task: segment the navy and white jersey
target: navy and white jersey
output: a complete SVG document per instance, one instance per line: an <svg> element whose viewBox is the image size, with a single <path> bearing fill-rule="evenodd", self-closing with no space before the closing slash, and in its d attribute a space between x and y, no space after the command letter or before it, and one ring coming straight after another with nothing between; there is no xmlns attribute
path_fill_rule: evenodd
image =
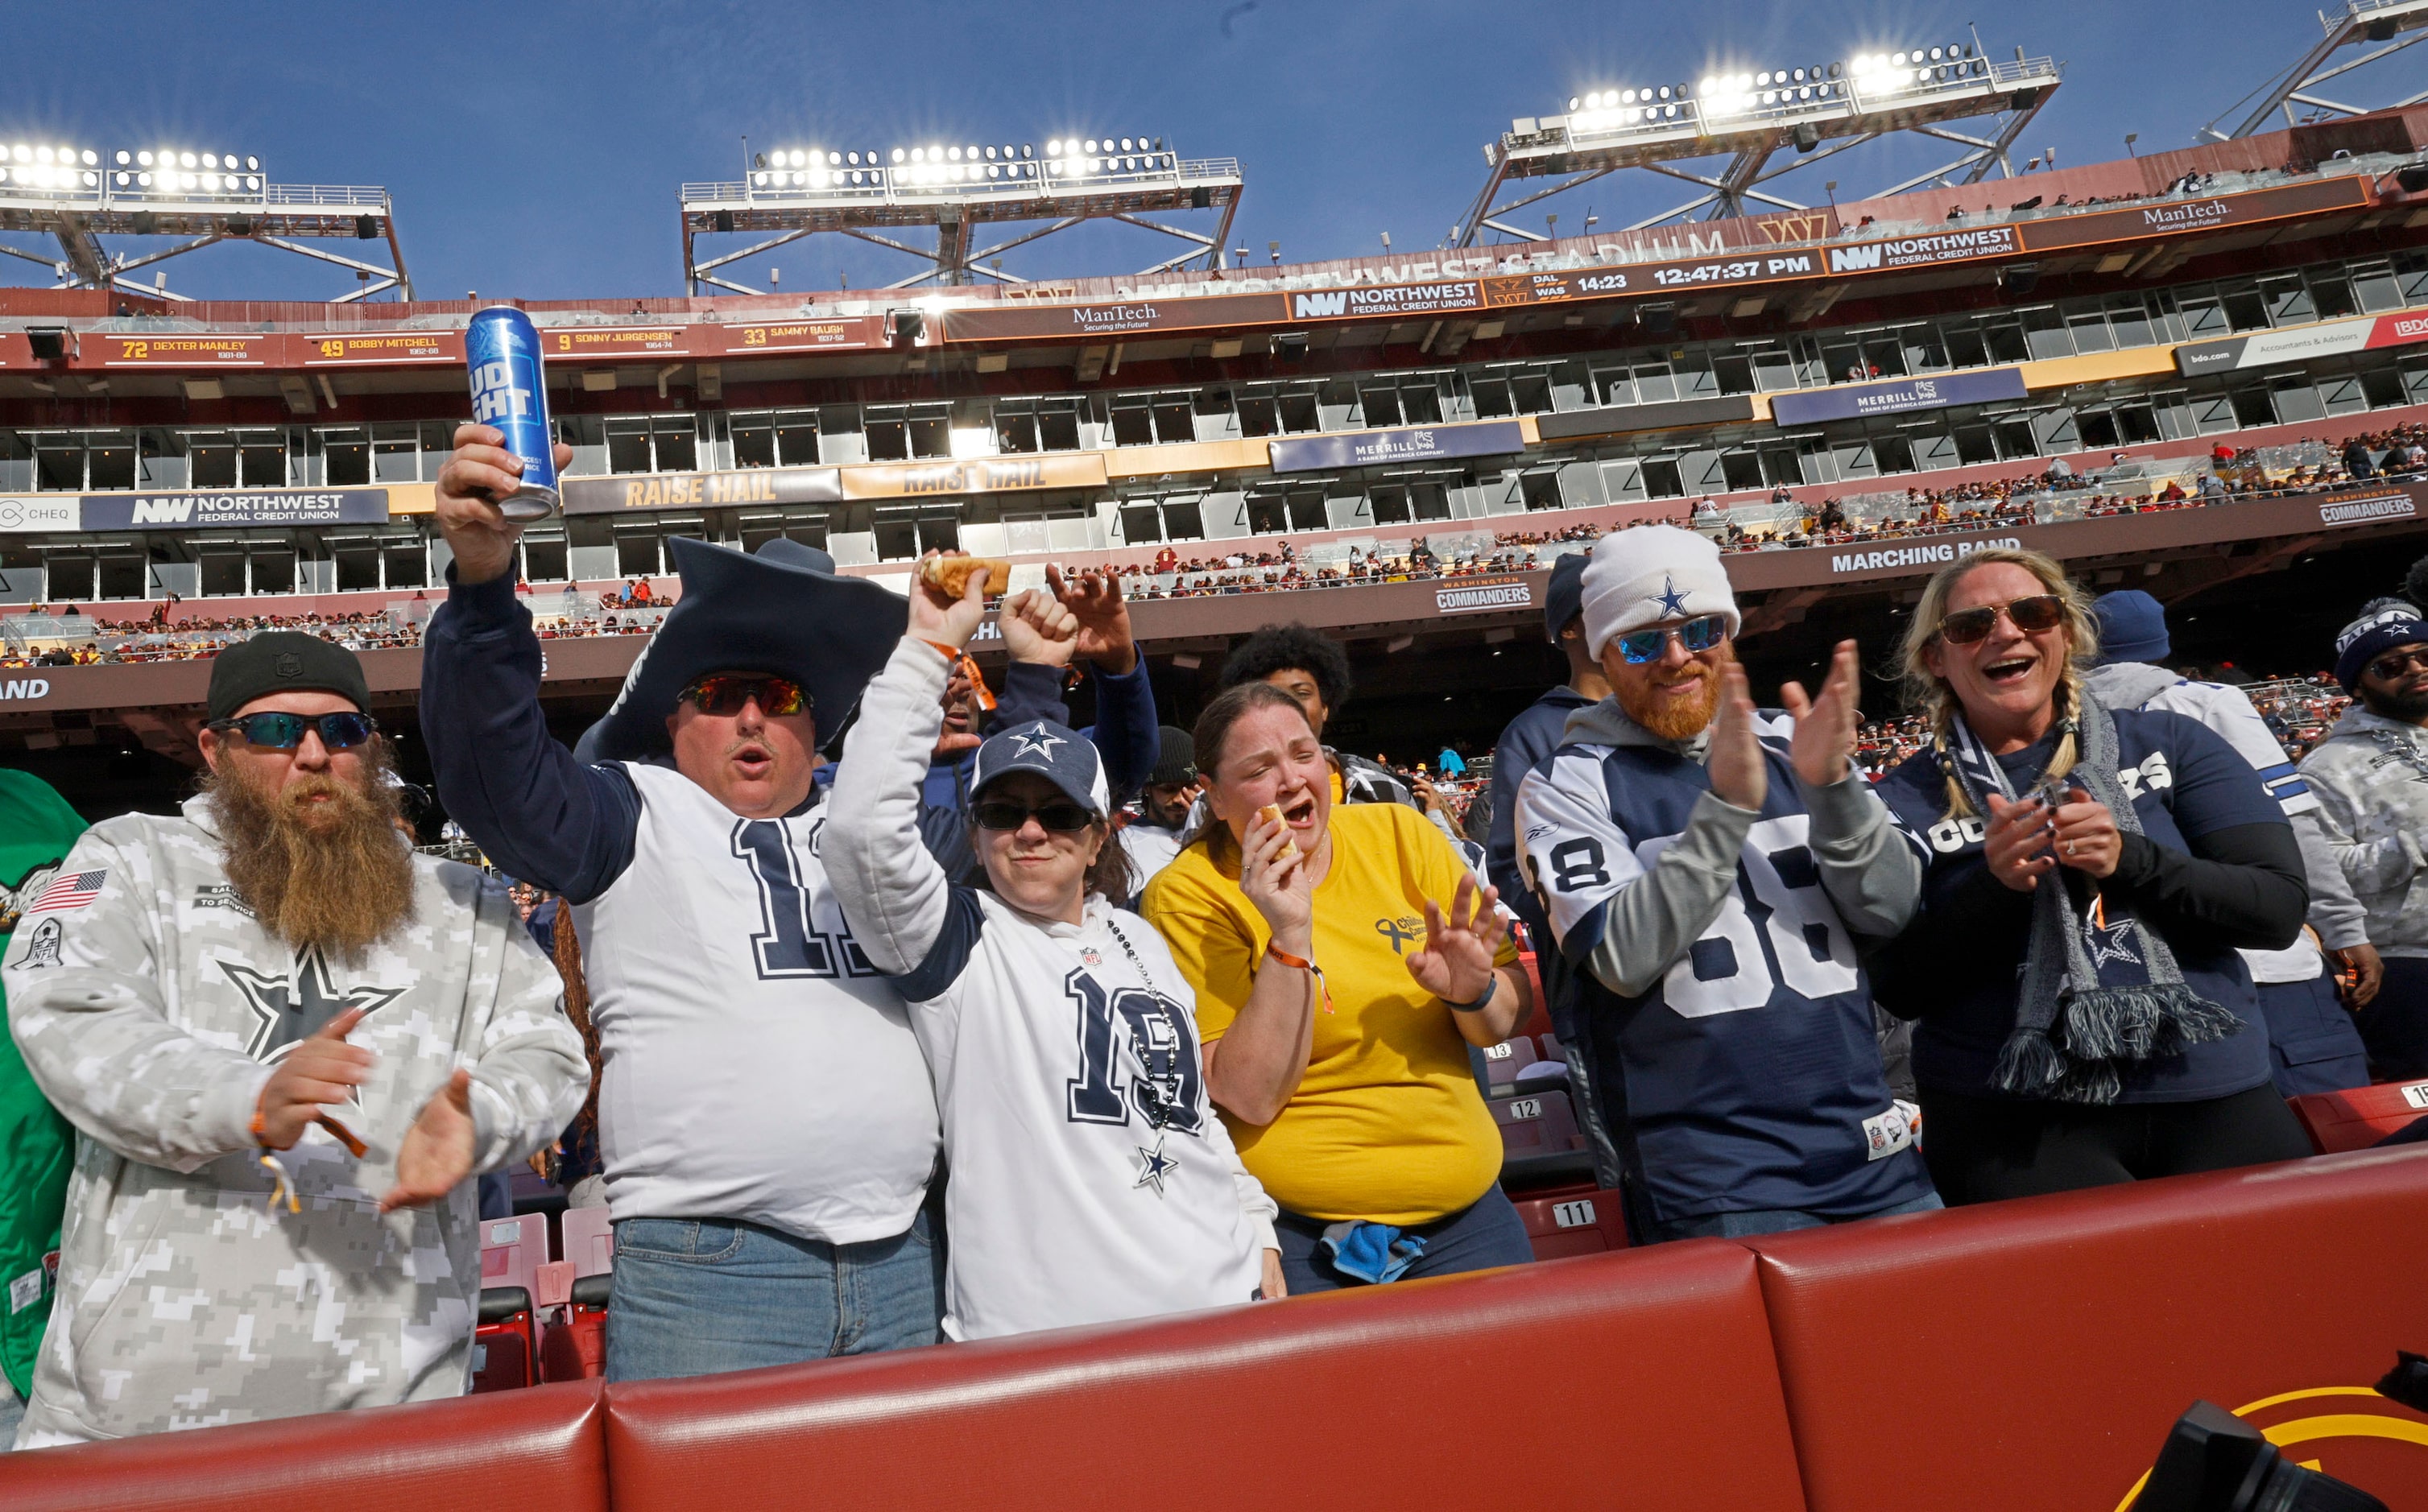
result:
<svg viewBox="0 0 2428 1512"><path fill-rule="evenodd" d="M2288 820L2319 810L2320 802L2245 693L2232 686L2178 677L2161 668L2128 663L2101 669L2092 677L2093 690L2110 705L2175 712L2190 717L2223 738L2255 771ZM2324 973L2324 960L2319 948L2306 936L2282 951L2246 950L2240 952L2256 984L2285 984L2310 981ZM2110 696L2111 677L2126 697Z"/></svg>
<svg viewBox="0 0 2428 1512"><path fill-rule="evenodd" d="M1912 1063L1923 1089L1992 1097L1991 1077L1999 1051L2014 1027L2018 985L2030 929L2030 894L2005 889L1984 878L1985 819L1949 817L1945 784L1933 753L1927 750L1900 764L1878 788L1902 827L1930 851L1922 908L1908 935L1929 951L1929 981L1914 984L1921 1012ZM2202 837L2244 825L2286 823L2283 808L2235 748L2194 718L2166 710L2116 709L2118 773L2145 837L2164 850L2194 855ZM2268 1044L2249 971L2236 950L2170 934L2166 937L2190 989L2244 1020L2243 1031L2124 1071L2123 1103L2198 1100L2246 1091L2271 1081ZM2020 790L2044 767L2058 740L2055 730L2032 746L1997 758Z"/></svg>
<svg viewBox="0 0 2428 1512"><path fill-rule="evenodd" d="M550 737L539 700L542 649L507 577L452 586L425 640L420 720L445 806L503 870L560 893L571 902L603 1054L598 1117L613 1216L735 1219L828 1243L858 1243L904 1233L919 1209L941 1143L933 1093L900 996L851 944L819 857L820 825L829 808L814 799L780 819L743 820L669 765L583 762Z"/></svg>
<svg viewBox="0 0 2428 1512"><path fill-rule="evenodd" d="M1191 988L1151 924L1091 896L1078 923L1025 916L990 892L954 885L916 838L917 780L938 728L945 663L929 644L909 638L868 689L836 780L826 850L858 940L905 997L934 1080L952 1177L945 1190L948 1246L944 1330L962 1340L1247 1302L1256 1293L1275 1206L1243 1167L1205 1087Z"/></svg>
<svg viewBox="0 0 2428 1512"><path fill-rule="evenodd" d="M939 1150L939 1122L927 1071L901 997L853 939L819 853L829 803L784 819L741 819L688 777L664 767L625 765L641 801L631 865L598 897L572 908L603 1057L599 1125L608 1202L615 1218L735 1216L801 1237L848 1244L902 1234L915 1218Z"/></svg>
<svg viewBox="0 0 2428 1512"><path fill-rule="evenodd" d="M1727 1211L1794 1208L1834 1216L1859 1215L1926 1195L1930 1189L1904 1114L1894 1106L1875 1036L1871 1000L1850 932L1823 886L1780 723L1764 731L1769 792L1757 816L1718 802L1700 761L1626 725L1633 740L1570 739L1520 783L1516 821L1520 862L1574 981L1576 1027L1592 1059L1605 1122L1660 1221ZM1667 886L1690 852L1661 869L1663 855L1684 839L1700 804L1698 843L1719 841L1701 897L1714 905L1678 922L1681 948L1632 995L1616 989L1591 967L1619 901L1632 887ZM1730 881L1726 835L1742 834Z"/></svg>

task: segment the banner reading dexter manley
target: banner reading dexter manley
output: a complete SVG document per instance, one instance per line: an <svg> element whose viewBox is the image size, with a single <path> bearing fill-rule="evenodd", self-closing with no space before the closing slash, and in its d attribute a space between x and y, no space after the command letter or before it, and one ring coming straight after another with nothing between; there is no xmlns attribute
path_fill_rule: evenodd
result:
<svg viewBox="0 0 2428 1512"><path fill-rule="evenodd" d="M388 492L383 488L315 490L254 490L217 492L139 493L81 496L79 514L81 530L379 524L389 521Z"/></svg>
<svg viewBox="0 0 2428 1512"><path fill-rule="evenodd" d="M1774 421L1781 427L1846 419L1873 415L1899 414L2026 397L2027 391L2019 367L1951 372L1938 375L1774 395L1771 403Z"/></svg>

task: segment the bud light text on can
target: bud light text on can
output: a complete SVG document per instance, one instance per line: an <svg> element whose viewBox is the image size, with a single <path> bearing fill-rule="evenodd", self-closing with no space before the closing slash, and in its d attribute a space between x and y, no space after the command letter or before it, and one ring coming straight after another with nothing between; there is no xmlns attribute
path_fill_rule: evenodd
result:
<svg viewBox="0 0 2428 1512"><path fill-rule="evenodd" d="M492 498L507 520L520 522L547 518L560 509L540 341L534 327L523 311L511 307L491 307L474 314L466 332L473 420L504 432L504 448L523 462L519 487L504 498Z"/></svg>

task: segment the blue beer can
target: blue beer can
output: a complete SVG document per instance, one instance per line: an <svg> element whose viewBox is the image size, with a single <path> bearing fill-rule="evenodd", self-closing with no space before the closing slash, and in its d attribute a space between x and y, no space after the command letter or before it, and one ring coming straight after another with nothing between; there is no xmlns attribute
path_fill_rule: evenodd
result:
<svg viewBox="0 0 2428 1512"><path fill-rule="evenodd" d="M549 415L539 334L526 315L517 308L502 306L484 309L471 317L466 337L473 419L505 433L504 448L523 461L519 488L505 498L492 498L507 520L540 520L557 512L561 506L552 449L553 435Z"/></svg>

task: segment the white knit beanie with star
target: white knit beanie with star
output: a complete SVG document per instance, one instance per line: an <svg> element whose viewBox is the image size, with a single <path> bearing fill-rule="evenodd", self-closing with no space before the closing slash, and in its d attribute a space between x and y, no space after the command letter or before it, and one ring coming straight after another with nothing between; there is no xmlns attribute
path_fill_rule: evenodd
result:
<svg viewBox="0 0 2428 1512"><path fill-rule="evenodd" d="M1594 547L1582 582L1583 617L1589 649L1598 661L1609 640L1649 626L1714 614L1724 615L1732 637L1742 622L1716 545L1697 532L1665 524L1616 530L1603 537Z"/></svg>

